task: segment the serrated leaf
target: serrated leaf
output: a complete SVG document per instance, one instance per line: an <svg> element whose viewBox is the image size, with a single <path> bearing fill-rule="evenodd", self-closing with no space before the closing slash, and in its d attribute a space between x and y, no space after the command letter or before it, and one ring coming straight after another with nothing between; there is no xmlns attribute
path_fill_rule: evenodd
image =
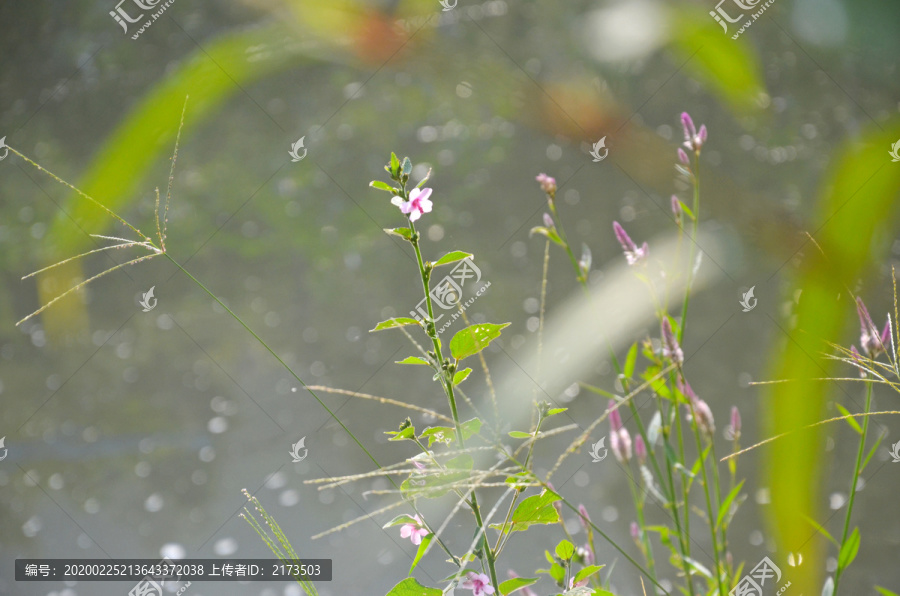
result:
<svg viewBox="0 0 900 596"><path fill-rule="evenodd" d="M430 543L434 537L434 533L430 533L423 537L409 571L410 576L414 570L425 553Z"/></svg>
<svg viewBox="0 0 900 596"><path fill-rule="evenodd" d="M396 235L404 238L408 240L412 239L412 230L408 228L404 227L398 228L385 228L384 231L391 235Z"/></svg>
<svg viewBox="0 0 900 596"><path fill-rule="evenodd" d="M861 427L857 421L853 417L849 417L844 420L860 435L862 435L863 431ZM836 406L843 416L851 416L850 412L844 407L842 405L835 403Z"/></svg>
<svg viewBox="0 0 900 596"><path fill-rule="evenodd" d="M524 578L518 577L516 578L510 579L500 583L499 591L502 596L506 596L526 587L530 586L539 581L539 578Z"/></svg>
<svg viewBox="0 0 900 596"><path fill-rule="evenodd" d="M369 183L370 187L388 192L395 193L397 189L393 187L382 181L374 180Z"/></svg>
<svg viewBox="0 0 900 596"><path fill-rule="evenodd" d="M577 584L585 579L598 572L606 565L589 565L580 570L576 575L574 579L574 583Z"/></svg>
<svg viewBox="0 0 900 596"><path fill-rule="evenodd" d="M838 558L838 569L843 570L851 564L857 555L859 550L861 539L859 528L856 526L841 548Z"/></svg>
<svg viewBox="0 0 900 596"><path fill-rule="evenodd" d="M491 324L478 324L472 325L456 333L450 341L450 350L453 357L458 361L470 356L477 354L487 347L489 343L500 336L502 330L511 323L499 324Z"/></svg>
<svg viewBox="0 0 900 596"><path fill-rule="evenodd" d="M446 254L433 263L434 267L445 265L465 259L473 257L472 253L467 253L463 251L457 251L452 251Z"/></svg>
<svg viewBox="0 0 900 596"><path fill-rule="evenodd" d="M372 332L409 325L420 325L418 320L407 317L397 317L380 322L369 332Z"/></svg>
<svg viewBox="0 0 900 596"><path fill-rule="evenodd" d="M558 544L555 549L555 553L561 560L566 561L570 560L574 555L575 551L575 547L570 541L563 539Z"/></svg>
<svg viewBox="0 0 900 596"><path fill-rule="evenodd" d="M414 524L418 525L419 522L412 517L406 514L401 514L382 526L383 529L386 529L390 527L405 524Z"/></svg>
<svg viewBox="0 0 900 596"><path fill-rule="evenodd" d="M529 439L533 437L532 433L525 432L521 431L510 431L508 434L510 437L520 439Z"/></svg>
<svg viewBox="0 0 900 596"><path fill-rule="evenodd" d="M386 596L442 596L442 591L437 588L433 588L421 585L415 578L410 577L403 580L393 587Z"/></svg>
<svg viewBox="0 0 900 596"><path fill-rule="evenodd" d="M411 356L399 361L394 362L398 364L415 365L431 365L425 358L415 356Z"/></svg>
<svg viewBox="0 0 900 596"><path fill-rule="evenodd" d="M454 374L453 381L453 385L458 385L464 381L465 381L472 371L472 368L465 368L465 369L458 371Z"/></svg>

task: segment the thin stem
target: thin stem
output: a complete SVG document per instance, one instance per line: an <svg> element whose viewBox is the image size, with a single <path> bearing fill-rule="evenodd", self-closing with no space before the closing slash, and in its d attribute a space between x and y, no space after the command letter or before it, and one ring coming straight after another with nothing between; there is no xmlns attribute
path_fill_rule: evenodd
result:
<svg viewBox="0 0 900 596"><path fill-rule="evenodd" d="M846 541L849 530L851 516L855 499L861 467L867 436L869 418L867 415L864 420L852 481L842 535L840 543L841 551ZM873 385L870 381L866 383L866 399L865 412L868 414L870 410L873 390ZM837 595L840 580L844 569L838 566L835 575L833 596Z"/></svg>
<svg viewBox="0 0 900 596"><path fill-rule="evenodd" d="M557 231L571 262L577 276L577 280L581 283L586 292L588 289L587 280L580 268L568 241L561 221L558 214L555 204L555 199L548 201L549 207L552 213Z"/></svg>
<svg viewBox="0 0 900 596"><path fill-rule="evenodd" d="M679 342L683 342L684 332L685 332L688 308L693 280L693 275L695 254L697 246L697 236L699 220L700 194L700 182L697 173L699 170L699 152L695 152L694 157L694 169L691 175L693 186L693 219L691 233L691 244L689 253L690 255L688 263L688 277L682 311L681 323L678 332L678 338Z"/></svg>

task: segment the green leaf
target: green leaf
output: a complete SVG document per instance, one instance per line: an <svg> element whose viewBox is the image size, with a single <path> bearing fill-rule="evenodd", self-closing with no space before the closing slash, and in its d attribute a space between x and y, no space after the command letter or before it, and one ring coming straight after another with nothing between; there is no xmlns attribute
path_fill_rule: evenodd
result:
<svg viewBox="0 0 900 596"><path fill-rule="evenodd" d="M538 226L530 229L530 235L538 234L543 235L555 243L561 246L565 247L565 244L560 237L557 231L553 228L549 228L542 226Z"/></svg>
<svg viewBox="0 0 900 596"><path fill-rule="evenodd" d="M632 379L638 352L638 345L636 341L630 349L627 355L623 371L623 375L625 379Z"/></svg>
<svg viewBox="0 0 900 596"><path fill-rule="evenodd" d="M404 227L398 228L385 228L384 231L391 235L396 235L404 238L411 241L412 235L412 230L408 228Z"/></svg>
<svg viewBox="0 0 900 596"><path fill-rule="evenodd" d="M525 432L521 431L510 431L508 434L510 437L520 439L529 439L533 437L532 433Z"/></svg>
<svg viewBox="0 0 900 596"><path fill-rule="evenodd" d="M433 263L434 267L445 265L465 259L473 257L473 254L456 250L458 251L452 251L446 254Z"/></svg>
<svg viewBox="0 0 900 596"><path fill-rule="evenodd" d="M856 527L841 548L838 557L838 570L843 570L851 564L857 555L859 550L861 539L859 529L860 528Z"/></svg>
<svg viewBox="0 0 900 596"><path fill-rule="evenodd" d="M453 381L452 380L453 385L458 385L467 379L472 370L471 368L465 368L465 369L458 371L454 374Z"/></svg>
<svg viewBox="0 0 900 596"><path fill-rule="evenodd" d="M430 427L425 429L420 436L420 438L427 438L429 442L427 446L431 447L434 442L438 442L448 444L452 443L456 438L456 432L453 427L440 426L436 427ZM481 420L476 417L471 420L461 423L460 428L464 440L479 432L482 424Z"/></svg>
<svg viewBox="0 0 900 596"><path fill-rule="evenodd" d="M511 323L504 324L478 324L472 325L456 333L450 341L450 350L453 357L458 361L462 360L467 357L477 354L487 347L491 341L499 337L502 330Z"/></svg>
<svg viewBox="0 0 900 596"><path fill-rule="evenodd" d="M389 192L395 194L397 190L393 187L384 182L378 180L374 180L369 183L370 187Z"/></svg>
<svg viewBox="0 0 900 596"><path fill-rule="evenodd" d="M551 408L551 409L547 411L546 415L547 417L562 413L568 410L568 408Z"/></svg>
<svg viewBox="0 0 900 596"><path fill-rule="evenodd" d="M863 431L861 427L857 421L853 417L849 417L844 420L860 435L862 435ZM850 412L846 408L839 404L835 403L836 406L843 416L851 416Z"/></svg>
<svg viewBox="0 0 900 596"><path fill-rule="evenodd" d="M411 356L399 361L394 362L398 364L417 365L431 365L425 358L415 356Z"/></svg>
<svg viewBox="0 0 900 596"><path fill-rule="evenodd" d="M586 383L579 383L580 387L598 395L611 399L619 399L615 394L598 387L590 385Z"/></svg>
<svg viewBox="0 0 900 596"><path fill-rule="evenodd" d="M420 325L418 320L406 317L396 317L398 318L389 319L379 323L369 332L372 332L409 325Z"/></svg>
<svg viewBox="0 0 900 596"><path fill-rule="evenodd" d="M408 157L404 157L402 164L402 174L407 176L411 173L412 167L412 162Z"/></svg>
<svg viewBox="0 0 900 596"><path fill-rule="evenodd" d="M806 519L815 529L832 543L836 547L840 548L840 546L836 539L822 526L812 519L813 518L806 517Z"/></svg>
<svg viewBox="0 0 900 596"><path fill-rule="evenodd" d="M400 431L385 431L385 434L393 435L389 440L391 441L413 439L415 436L415 429L408 417L405 422L400 427Z"/></svg>
<svg viewBox="0 0 900 596"><path fill-rule="evenodd" d="M570 541L563 539L558 544L555 549L555 553L561 560L566 561L570 560L574 555L575 551L575 547Z"/></svg>
<svg viewBox="0 0 900 596"><path fill-rule="evenodd" d="M884 596L900 596L896 593L887 589L883 588L884 587L875 586L875 590L877 591Z"/></svg>
<svg viewBox="0 0 900 596"><path fill-rule="evenodd" d="M880 434L876 441L862 463L860 469L860 474L866 468L870 460L880 445L885 436L884 434Z"/></svg>
<svg viewBox="0 0 900 596"><path fill-rule="evenodd" d="M510 579L500 583L499 591L502 596L506 596L531 585L539 581L539 578L524 578L519 577Z"/></svg>
<svg viewBox="0 0 900 596"><path fill-rule="evenodd" d="M382 526L383 529L399 525L408 524L414 524L418 525L419 522L411 516L405 514L401 514Z"/></svg>
<svg viewBox="0 0 900 596"><path fill-rule="evenodd" d="M393 587L386 596L442 596L442 592L440 589L423 586L414 578L410 577L403 580Z"/></svg>
<svg viewBox="0 0 900 596"><path fill-rule="evenodd" d="M574 583L576 584L596 573L600 571L606 565L591 565L585 567L579 571L576 575L574 579Z"/></svg>
<svg viewBox="0 0 900 596"><path fill-rule="evenodd" d="M434 537L434 533L428 533L422 540L417 551L417 553L413 561L409 571L410 576L414 570L425 553L430 543Z"/></svg>
<svg viewBox="0 0 900 596"><path fill-rule="evenodd" d="M507 532L522 531L526 530L533 524L551 524L560 522L559 514L553 504L562 498L550 490L545 489L542 493L528 497L519 503L511 518L511 523L507 528ZM501 529L503 524L492 524L492 528Z"/></svg>
<svg viewBox="0 0 900 596"><path fill-rule="evenodd" d="M393 151L391 154L389 167L386 168L393 178L398 178L400 171L400 162L395 153Z"/></svg>
<svg viewBox="0 0 900 596"><path fill-rule="evenodd" d="M565 574L565 569L559 564L554 562L551 566L551 568L549 571L550 576L560 585L564 584Z"/></svg>
<svg viewBox="0 0 900 596"><path fill-rule="evenodd" d="M745 481L743 480L735 486L721 503L717 517L715 528L718 529L729 512L732 503L739 494L742 487Z"/></svg>

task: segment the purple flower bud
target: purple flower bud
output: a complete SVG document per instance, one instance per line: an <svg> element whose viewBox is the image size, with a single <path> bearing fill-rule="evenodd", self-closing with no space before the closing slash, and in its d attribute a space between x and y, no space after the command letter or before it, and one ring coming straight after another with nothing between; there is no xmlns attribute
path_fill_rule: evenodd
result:
<svg viewBox="0 0 900 596"><path fill-rule="evenodd" d="M544 225L548 228L555 228L554 223L552 218L548 213L544 213L543 216Z"/></svg>
<svg viewBox="0 0 900 596"><path fill-rule="evenodd" d="M704 123L700 128L697 137L697 143L700 147L704 144L707 138L707 129Z"/></svg>
<svg viewBox="0 0 900 596"><path fill-rule="evenodd" d="M892 326L889 314L884 328L881 334L880 339L882 345L887 351L887 346L892 343Z"/></svg>
<svg viewBox="0 0 900 596"><path fill-rule="evenodd" d="M730 420L731 424L731 433L735 440L739 439L741 434L741 430L742 424L741 416L739 410L736 406L733 406L731 410L731 416Z"/></svg>
<svg viewBox="0 0 900 596"><path fill-rule="evenodd" d="M664 317L662 321L662 339L663 347L662 352L664 357L670 358L676 364L680 366L684 361L684 354L673 331L668 317Z"/></svg>
<svg viewBox="0 0 900 596"><path fill-rule="evenodd" d="M639 248L632 240L621 225L617 221L613 221L613 226L614 232L616 237L623 249L627 261L629 265L633 265L639 262L648 256L649 248L646 242Z"/></svg>
<svg viewBox="0 0 900 596"><path fill-rule="evenodd" d="M579 519L583 528L587 531L589 528L590 518L586 509L583 504L578 504L578 511L580 516Z"/></svg>
<svg viewBox="0 0 900 596"><path fill-rule="evenodd" d="M686 152L680 147L677 150L678 160L684 165L690 165L690 161L688 156Z"/></svg>
<svg viewBox="0 0 900 596"><path fill-rule="evenodd" d="M640 541L640 527L636 521L632 521L630 525L630 534L634 541Z"/></svg>
<svg viewBox="0 0 900 596"><path fill-rule="evenodd" d="M645 465L647 458L647 450L646 445L641 435L636 435L634 441L634 452L637 459L640 465Z"/></svg>
<svg viewBox="0 0 900 596"><path fill-rule="evenodd" d="M536 178L536 180L539 184L543 192L544 192L549 196L554 198L557 188L557 184L555 178L549 176L541 172Z"/></svg>
<svg viewBox="0 0 900 596"><path fill-rule="evenodd" d="M709 437L712 437L715 431L715 425L713 415L707 403L698 397L687 381L679 379L677 383L678 387L685 396L689 398L691 405L686 417L688 421L692 421L691 409L696 416L697 425L703 433Z"/></svg>
<svg viewBox="0 0 900 596"><path fill-rule="evenodd" d="M677 221L680 225L682 218L683 211L681 203L677 196L673 194L671 197L671 209Z"/></svg>
<svg viewBox="0 0 900 596"><path fill-rule="evenodd" d="M681 114L681 121L683 128L686 143L687 147L691 147L694 139L697 136L697 132L691 117L686 111Z"/></svg>

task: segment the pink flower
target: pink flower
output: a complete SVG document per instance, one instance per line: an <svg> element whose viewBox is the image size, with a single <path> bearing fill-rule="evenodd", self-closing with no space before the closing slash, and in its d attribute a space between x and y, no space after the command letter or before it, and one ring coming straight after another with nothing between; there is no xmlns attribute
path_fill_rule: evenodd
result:
<svg viewBox="0 0 900 596"><path fill-rule="evenodd" d="M701 431L708 436L712 437L715 431L715 425L713 415L707 403L698 397L686 380L678 379L676 383L680 391L690 400L692 409L697 419L697 424ZM689 422L692 418L689 408L689 412L686 417Z"/></svg>
<svg viewBox="0 0 900 596"><path fill-rule="evenodd" d="M415 515L416 524L408 523L401 526L400 534L401 538L410 538L412 543L417 546L421 544L422 540L429 532L418 515Z"/></svg>
<svg viewBox="0 0 900 596"><path fill-rule="evenodd" d="M555 196L555 193L557 189L557 184L555 178L549 176L541 172L536 178L536 180L539 184L543 192L544 192L551 197Z"/></svg>
<svg viewBox="0 0 900 596"><path fill-rule="evenodd" d="M731 412L731 422L730 426L731 434L734 438L735 441L740 438L742 425L741 416L739 410L736 406L733 406Z"/></svg>
<svg viewBox="0 0 900 596"><path fill-rule="evenodd" d="M639 525L635 520L630 523L630 534L633 540L637 542L641 539L641 533Z"/></svg>
<svg viewBox="0 0 900 596"><path fill-rule="evenodd" d="M585 531L589 530L590 519L586 507L582 504L578 505L579 520Z"/></svg>
<svg viewBox="0 0 900 596"><path fill-rule="evenodd" d="M886 345L890 342L891 328L890 318L889 317L883 331L879 333L870 316L861 298L857 298L857 310L860 322L861 332L860 340L862 352L869 358L874 358L883 351L886 351Z"/></svg>
<svg viewBox="0 0 900 596"><path fill-rule="evenodd" d="M680 146L677 150L677 155L680 162L684 165L691 165L687 154Z"/></svg>
<svg viewBox="0 0 900 596"><path fill-rule="evenodd" d="M400 196L394 196L390 202L400 208L401 212L408 215L411 222L417 221L424 213L428 213L432 211L432 202L429 198L432 192L432 188L414 188L409 194L409 201L404 201Z"/></svg>
<svg viewBox="0 0 900 596"><path fill-rule="evenodd" d="M469 572L467 575L467 579L460 583L460 588L473 590L473 596L481 596L484 594L490 595L494 593L495 589L490 583L490 578L484 574L478 574L474 572Z"/></svg>
<svg viewBox="0 0 900 596"><path fill-rule="evenodd" d="M629 265L633 265L639 262L648 256L649 250L648 244L645 242L642 247L638 247L627 234L622 226L614 220L613 225L615 235L623 249L627 261Z"/></svg>

